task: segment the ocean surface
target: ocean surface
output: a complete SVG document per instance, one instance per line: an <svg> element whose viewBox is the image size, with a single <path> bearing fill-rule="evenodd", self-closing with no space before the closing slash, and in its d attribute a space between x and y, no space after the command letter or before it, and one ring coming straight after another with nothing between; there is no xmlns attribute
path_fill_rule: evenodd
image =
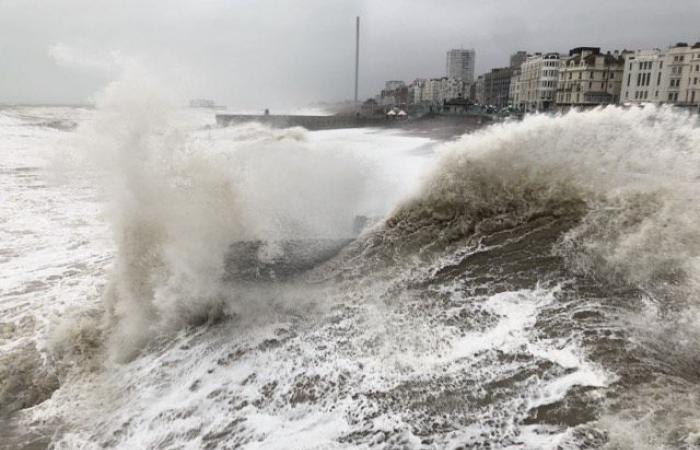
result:
<svg viewBox="0 0 700 450"><path fill-rule="evenodd" d="M664 108L601 109L492 125L448 141L391 130L359 129L310 132L302 129L270 129L257 124L217 129L212 111L176 108L124 94L118 88L104 95L96 109L61 107L7 107L0 110L0 449L123 449L688 449L700 447L700 130L697 116Z"/></svg>

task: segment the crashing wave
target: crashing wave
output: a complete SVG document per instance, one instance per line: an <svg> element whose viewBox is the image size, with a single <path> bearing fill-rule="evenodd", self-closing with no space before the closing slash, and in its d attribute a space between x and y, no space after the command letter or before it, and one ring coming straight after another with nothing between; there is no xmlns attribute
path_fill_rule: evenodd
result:
<svg viewBox="0 0 700 450"><path fill-rule="evenodd" d="M367 167L345 153L330 155L312 147L304 130L272 130L255 125L221 131L232 135L231 149L212 148L207 140L188 142L169 124L167 109L155 111L114 86L103 105L106 112L77 130L89 148L99 148L93 163L104 171L118 255L104 299L104 322L94 323L103 333L79 333L91 345L102 339L110 359L130 375L131 388L153 382L151 372L157 366L160 388L178 397L177 385L187 385L182 405L161 412L151 403L115 398L112 414L119 418L121 402L136 402L136 419L101 422L94 433L105 446L127 446L148 430L157 429L165 443L185 439L204 446L223 441L239 445L284 438L282 423L295 424L301 436L332 422L327 435L316 436L319 445L394 447L398 446L595 447L625 444L636 424L673 428L661 438L664 445L692 444L698 431L693 418L680 425L640 417L645 393L678 394L696 385L697 304L700 211L696 207L700 135L695 117L666 108L607 108L556 116L529 116L521 122L494 125L441 146L439 164L417 192L345 247L363 191L357 181ZM343 242L309 255L303 242ZM162 425L172 419L192 427L183 434ZM644 328L657 327L675 338L670 342ZM223 411L211 418L205 409L214 401ZM75 351L57 339L55 347L68 354ZM690 398L681 410L691 411L696 399ZM656 403L661 412L673 405ZM193 425L199 415L209 419Z"/></svg>

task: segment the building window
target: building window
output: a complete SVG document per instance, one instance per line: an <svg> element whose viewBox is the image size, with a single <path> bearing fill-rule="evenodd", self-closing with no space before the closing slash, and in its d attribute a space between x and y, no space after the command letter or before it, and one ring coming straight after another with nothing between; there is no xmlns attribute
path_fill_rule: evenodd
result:
<svg viewBox="0 0 700 450"><path fill-rule="evenodd" d="M631 85L630 84L631 76L631 74L628 74L627 86Z"/></svg>
<svg viewBox="0 0 700 450"><path fill-rule="evenodd" d="M657 82L657 86L660 85L661 77L661 72L658 73Z"/></svg>

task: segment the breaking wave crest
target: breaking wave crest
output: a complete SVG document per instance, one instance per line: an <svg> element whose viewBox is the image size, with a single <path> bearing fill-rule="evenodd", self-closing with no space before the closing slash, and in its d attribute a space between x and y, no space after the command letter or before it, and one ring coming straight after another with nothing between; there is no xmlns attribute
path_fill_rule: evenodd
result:
<svg viewBox="0 0 700 450"><path fill-rule="evenodd" d="M373 170L370 165L345 150L324 148L308 143L303 129L275 130L255 124L222 131L228 139L217 142L206 129L183 126L187 119L157 81L139 71L113 83L98 97L96 114L77 129L77 147L83 151L82 158L97 174L98 184L108 199L107 215L112 225L117 252L110 283L103 296L105 319L101 326L107 340L106 346L111 360L126 361L132 358L153 338L171 333L184 327L213 320L224 314L234 315L247 308L254 308L243 291L225 282L226 257L233 242L263 241L259 256L274 257L278 243L292 239L325 238L347 238L351 234L354 211L364 194L363 182Z"/></svg>
<svg viewBox="0 0 700 450"><path fill-rule="evenodd" d="M697 231L700 210L693 207L699 188L700 137L696 117L667 108L637 108L626 110L612 107L554 117L532 116L519 123L496 125L443 146L440 166L429 178L420 194L399 206L387 219L384 228L376 233L382 246L408 247L420 251L440 249L468 238L474 239L548 215L577 217L577 225L562 237L558 249L576 270L593 276L618 278L649 287L657 285L659 281L695 283L697 258L700 254L700 235Z"/></svg>

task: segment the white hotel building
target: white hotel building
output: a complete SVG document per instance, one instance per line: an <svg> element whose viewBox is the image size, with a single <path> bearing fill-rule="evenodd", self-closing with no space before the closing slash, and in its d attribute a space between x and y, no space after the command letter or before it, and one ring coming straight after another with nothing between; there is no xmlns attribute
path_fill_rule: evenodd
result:
<svg viewBox="0 0 700 450"><path fill-rule="evenodd" d="M666 97L666 82L663 69L665 58L663 52L657 48L650 50L638 50L631 54L627 54L625 58L625 64L620 101L621 104L630 103L659 103L664 101Z"/></svg>
<svg viewBox="0 0 700 450"><path fill-rule="evenodd" d="M657 49L647 50L639 50L631 54L626 55L620 103L640 103L671 104L693 108L700 108L700 43L690 46L684 43L679 43L665 51Z"/></svg>
<svg viewBox="0 0 700 450"><path fill-rule="evenodd" d="M554 106L559 75L560 57L559 53L550 53L544 54L536 53L525 60L520 67L520 71L515 74L511 82L511 98L512 106L523 111L547 111Z"/></svg>

